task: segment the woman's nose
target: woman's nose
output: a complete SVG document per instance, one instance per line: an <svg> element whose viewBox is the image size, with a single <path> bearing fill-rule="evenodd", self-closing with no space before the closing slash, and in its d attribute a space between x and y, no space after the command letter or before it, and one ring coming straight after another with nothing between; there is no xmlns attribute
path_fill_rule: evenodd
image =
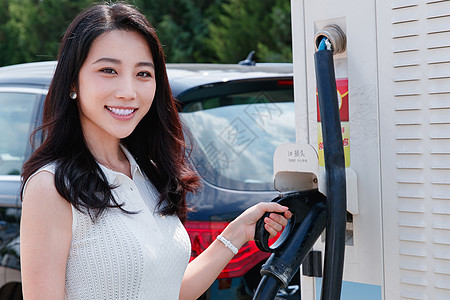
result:
<svg viewBox="0 0 450 300"><path fill-rule="evenodd" d="M125 76L121 78L120 79L117 83L115 94L116 97L121 99L128 100L132 100L136 98L136 92L134 84L134 77L130 79L130 76Z"/></svg>

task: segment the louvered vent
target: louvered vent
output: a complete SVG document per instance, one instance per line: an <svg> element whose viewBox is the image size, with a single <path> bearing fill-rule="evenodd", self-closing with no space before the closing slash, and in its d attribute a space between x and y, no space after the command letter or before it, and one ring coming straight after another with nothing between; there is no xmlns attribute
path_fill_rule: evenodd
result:
<svg viewBox="0 0 450 300"><path fill-rule="evenodd" d="M402 299L450 299L450 4L450 0L430 1L418 1L400 1L392 4L392 30L394 66L392 70L393 75L395 110L396 162L397 197L398 203L399 258L401 295Z"/></svg>

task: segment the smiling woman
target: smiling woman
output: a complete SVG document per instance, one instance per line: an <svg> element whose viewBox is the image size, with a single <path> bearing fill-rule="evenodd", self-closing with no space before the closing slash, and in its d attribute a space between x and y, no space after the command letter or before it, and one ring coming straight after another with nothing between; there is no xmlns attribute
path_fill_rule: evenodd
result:
<svg viewBox="0 0 450 300"><path fill-rule="evenodd" d="M119 139L129 136L137 125L150 109L156 90L155 72L152 55L148 45L142 35L134 31L112 30L102 34L93 42L88 55L80 70L77 83L73 89L79 96L78 103L80 115L80 121L87 144L94 156L101 158L99 162L116 170L122 170L121 166L114 165L113 157L108 157L109 152L103 154L101 149L95 149L96 145L101 145L103 150L108 143L116 144Z"/></svg>
<svg viewBox="0 0 450 300"><path fill-rule="evenodd" d="M57 67L44 104L43 133L44 140L23 166L22 211L20 242L23 295L27 299L196 299L207 289L241 246L254 238L255 224L267 211L279 212L284 214L269 214L265 227L272 236L282 229L291 215L287 208L274 203L261 203L250 208L228 225L221 234L223 240L213 242L210 247L188 265L190 254L190 241L182 222L187 218L186 193L195 191L199 184L199 178L187 162L185 141L175 101L172 96L167 77L162 47L153 29L143 15L133 7L123 4L107 4L94 6L84 11L71 23L62 40Z"/></svg>

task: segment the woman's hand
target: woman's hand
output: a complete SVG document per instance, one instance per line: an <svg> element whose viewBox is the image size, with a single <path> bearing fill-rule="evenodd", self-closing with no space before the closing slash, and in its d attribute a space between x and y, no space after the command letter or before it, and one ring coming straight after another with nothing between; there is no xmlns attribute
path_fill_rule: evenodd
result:
<svg viewBox="0 0 450 300"><path fill-rule="evenodd" d="M286 207L274 202L261 202L251 207L246 210L232 222L230 224L227 228L224 233L225 236L229 235L231 240L236 247L240 248L244 243L254 239L256 223L266 212L272 212L269 216L264 219L265 224L264 227L270 233L270 237L274 237L278 232L282 231L283 227L287 225L287 220L292 217L292 213Z"/></svg>
<svg viewBox="0 0 450 300"><path fill-rule="evenodd" d="M222 242L216 240L194 260L190 262L183 278L180 295L180 299L197 299L210 286L234 255ZM253 206L245 211L227 226L221 234L226 239L230 241L235 247L240 248L247 242L254 239L256 223L266 212L277 212L283 214L272 213L265 220L265 228L273 237L286 226L288 220L293 215L287 208L271 201L270 203L260 203Z"/></svg>

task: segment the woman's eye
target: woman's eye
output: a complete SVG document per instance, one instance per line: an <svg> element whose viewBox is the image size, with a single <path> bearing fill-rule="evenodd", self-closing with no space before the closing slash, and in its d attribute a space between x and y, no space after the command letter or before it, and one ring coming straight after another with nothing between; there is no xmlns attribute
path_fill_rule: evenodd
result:
<svg viewBox="0 0 450 300"><path fill-rule="evenodd" d="M151 73L149 72L143 71L141 72L140 72L136 75L138 76L147 78L148 77L152 77Z"/></svg>
<svg viewBox="0 0 450 300"><path fill-rule="evenodd" d="M99 71L109 74L117 74L117 73L114 69L110 68L104 68Z"/></svg>

